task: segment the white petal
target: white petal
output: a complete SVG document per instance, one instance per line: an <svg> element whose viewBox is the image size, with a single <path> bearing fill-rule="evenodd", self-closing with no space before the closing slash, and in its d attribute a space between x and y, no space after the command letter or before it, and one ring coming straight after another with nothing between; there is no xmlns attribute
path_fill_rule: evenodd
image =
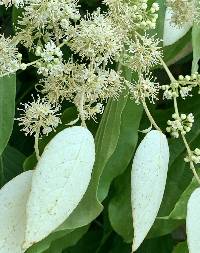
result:
<svg viewBox="0 0 200 253"><path fill-rule="evenodd" d="M155 220L160 207L164 192L166 181L168 168L169 156L169 152L168 143L165 135L160 132L156 130L153 130L148 133L142 141L139 146L134 157L131 178L131 197L133 217L134 234L133 245L133 252L137 249L143 241L149 231Z"/></svg>
<svg viewBox="0 0 200 253"><path fill-rule="evenodd" d="M200 188L197 188L192 194L188 202L187 211L186 223L187 233L187 238L189 250L190 253L199 253L200 251Z"/></svg>
<svg viewBox="0 0 200 253"><path fill-rule="evenodd" d="M80 127L71 127L57 134L50 142L45 149L40 160L39 161L33 176L31 193L27 205L27 224L24 248L27 249L33 244L41 240L47 236L66 220L68 217L77 206L86 191L90 181L95 157L95 148L93 136L86 128Z"/></svg>
<svg viewBox="0 0 200 253"><path fill-rule="evenodd" d="M4 186L0 191L0 204L1 202L0 211L0 253L20 253L24 252L21 248L22 244L24 240L26 219L26 205L31 186L32 175L32 171L28 171L21 174L13 179Z"/></svg>
<svg viewBox="0 0 200 253"><path fill-rule="evenodd" d="M179 40L181 38L189 31L192 26L192 23L190 22L183 24L184 25L180 28L176 26L171 24L171 17L173 13L172 12L168 7L166 10L164 25L163 43L164 46L168 46L173 44Z"/></svg>

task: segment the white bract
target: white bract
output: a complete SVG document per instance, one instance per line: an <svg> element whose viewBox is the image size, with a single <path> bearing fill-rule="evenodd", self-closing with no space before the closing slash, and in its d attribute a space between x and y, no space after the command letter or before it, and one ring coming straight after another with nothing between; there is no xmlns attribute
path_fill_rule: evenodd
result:
<svg viewBox="0 0 200 253"><path fill-rule="evenodd" d="M192 194L189 200L187 208L186 226L187 230L187 237L189 252L192 253L199 253L200 245L200 188L197 188Z"/></svg>
<svg viewBox="0 0 200 253"><path fill-rule="evenodd" d="M183 37L190 29L192 26L192 22L188 22L183 24L181 27L175 26L175 25L171 23L171 18L173 14L172 11L167 8L165 16L164 25L163 43L164 46L168 46L173 44Z"/></svg>
<svg viewBox="0 0 200 253"><path fill-rule="evenodd" d="M20 253L24 252L21 247L24 240L25 229L26 219L26 205L31 186L32 175L32 171L28 171L21 174L6 184L0 191L0 201L1 205L0 212L0 253Z"/></svg>
<svg viewBox="0 0 200 253"><path fill-rule="evenodd" d="M91 178L91 175L95 158L95 148L93 136L86 128L80 127L72 127L62 131L55 136L46 147L39 161L33 176L31 192L27 205L27 222L25 240L23 247L25 249L29 248L30 246L46 237L67 219L72 212L77 206L86 191Z"/></svg>
<svg viewBox="0 0 200 253"><path fill-rule="evenodd" d="M166 181L168 168L169 156L169 152L168 143L165 135L160 132L161 131L153 130L148 133L140 144L136 152L133 162L131 178L131 196L133 219L134 232L133 247L133 252L136 251L145 238L155 220L160 207L164 192Z"/></svg>

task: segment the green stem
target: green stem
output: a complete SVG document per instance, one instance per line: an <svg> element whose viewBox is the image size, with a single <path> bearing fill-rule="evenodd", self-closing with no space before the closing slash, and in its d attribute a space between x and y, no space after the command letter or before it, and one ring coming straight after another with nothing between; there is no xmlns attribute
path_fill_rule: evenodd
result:
<svg viewBox="0 0 200 253"><path fill-rule="evenodd" d="M161 57L159 57L159 59L161 63L169 77L171 81L172 82L176 81L176 80L172 74L168 67Z"/></svg>
<svg viewBox="0 0 200 253"><path fill-rule="evenodd" d="M38 59L32 62L26 64L25 63L26 67L33 66L34 65L42 59L41 57L40 59Z"/></svg>
<svg viewBox="0 0 200 253"><path fill-rule="evenodd" d="M84 105L85 101L84 103L85 97L84 99L85 93L85 91L83 90L80 101L80 113L81 121L82 123L80 124L84 127L88 127L86 125L85 118L84 109Z"/></svg>
<svg viewBox="0 0 200 253"><path fill-rule="evenodd" d="M39 161L40 157L39 150L39 133L36 133L35 136L35 142L34 146L37 160Z"/></svg>
<svg viewBox="0 0 200 253"><path fill-rule="evenodd" d="M142 100L142 103L147 116L150 122L155 128L156 130L157 128L157 130L162 132L162 131L158 126L155 121L150 112L145 101L146 100Z"/></svg>

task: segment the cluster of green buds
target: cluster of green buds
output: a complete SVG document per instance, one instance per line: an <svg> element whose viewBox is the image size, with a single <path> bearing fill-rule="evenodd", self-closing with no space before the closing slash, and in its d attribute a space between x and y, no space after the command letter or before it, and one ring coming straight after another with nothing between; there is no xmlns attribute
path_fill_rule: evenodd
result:
<svg viewBox="0 0 200 253"><path fill-rule="evenodd" d="M198 72L193 73L192 75L188 75L184 76L183 75L179 75L178 81L181 86L186 87L186 86L191 88L198 87L200 88L200 75ZM200 89L199 90L198 94L199 92L200 94Z"/></svg>
<svg viewBox="0 0 200 253"><path fill-rule="evenodd" d="M198 87L200 87L200 74L197 73L199 72L196 72L191 75L185 75L187 76L179 75L178 79L173 82L169 85L164 85L162 86L162 90L164 90L164 95L163 93L164 98L169 99L171 99L175 97L179 97L179 94L184 100L187 96L191 96L191 92L193 88Z"/></svg>
<svg viewBox="0 0 200 253"><path fill-rule="evenodd" d="M187 162L194 162L196 164L200 163L200 149L198 148L197 148L193 151L191 151L190 157L188 154L184 159L184 161Z"/></svg>
<svg viewBox="0 0 200 253"><path fill-rule="evenodd" d="M167 121L168 127L167 126L166 131L172 135L173 137L178 138L181 132L181 135L185 135L186 133L190 132L191 129L194 122L194 117L192 113L188 114L189 115L183 114L180 115L180 116L175 113L172 116L173 120L169 120Z"/></svg>
<svg viewBox="0 0 200 253"><path fill-rule="evenodd" d="M151 7L148 11L148 18L146 18L146 21L142 15L138 15L138 18L140 22L139 21L138 26L139 28L148 29L155 29L156 25L156 21L158 17L158 15L157 13L159 9L159 7L158 3L153 3ZM142 10L147 11L148 7L147 0L143 0L140 6L138 5L134 5L135 11L138 11L138 9Z"/></svg>

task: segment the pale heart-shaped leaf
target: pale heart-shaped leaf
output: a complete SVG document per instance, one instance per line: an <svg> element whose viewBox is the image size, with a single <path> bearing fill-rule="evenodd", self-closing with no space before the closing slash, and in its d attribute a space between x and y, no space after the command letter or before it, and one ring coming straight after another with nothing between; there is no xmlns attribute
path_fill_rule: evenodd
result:
<svg viewBox="0 0 200 253"><path fill-rule="evenodd" d="M187 210L186 225L187 233L187 237L189 252L192 253L199 253L200 251L200 188L197 188L192 194L188 202Z"/></svg>
<svg viewBox="0 0 200 253"><path fill-rule="evenodd" d="M13 179L4 186L0 191L0 205L1 203L0 212L0 253L20 253L24 252L21 247L24 240L26 220L26 206L29 194L31 189L32 171L28 171L21 174Z"/></svg>
<svg viewBox="0 0 200 253"><path fill-rule="evenodd" d="M172 45L173 44L183 37L190 29L192 27L192 23L190 22L185 23L182 27L180 27L176 26L171 23L171 18L173 14L173 12L168 8L167 7L166 11L164 23L163 41L163 45L166 46Z"/></svg>
<svg viewBox="0 0 200 253"><path fill-rule="evenodd" d="M149 231L155 220L160 207L164 192L166 181L168 168L169 156L169 149L167 140L165 135L160 132L156 130L151 130L145 137L140 144L136 152L133 162L131 177L131 200L132 204L133 224L134 229L133 248L133 252L137 250L137 249L143 241Z"/></svg>
<svg viewBox="0 0 200 253"><path fill-rule="evenodd" d="M71 127L60 132L52 139L46 147L36 167L33 178L31 191L27 206L27 222L25 240L23 247L25 250L35 243L43 239L56 229L60 225L65 221L77 206L86 191L90 181L95 158L95 146L93 136L86 128L80 127Z"/></svg>

